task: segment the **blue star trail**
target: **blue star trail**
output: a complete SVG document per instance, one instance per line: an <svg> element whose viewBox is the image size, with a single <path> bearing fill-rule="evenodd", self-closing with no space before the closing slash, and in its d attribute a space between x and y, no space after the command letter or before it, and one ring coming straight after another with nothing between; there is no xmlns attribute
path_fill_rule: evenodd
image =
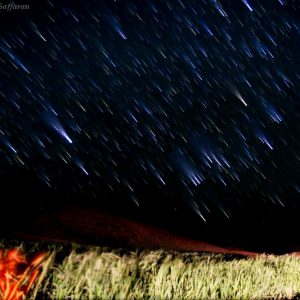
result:
<svg viewBox="0 0 300 300"><path fill-rule="evenodd" d="M1 32L0 51L0 155L1 175L5 176L6 169L17 167L32 171L51 191L64 184L64 170L71 167L72 181L68 188L83 195L92 196L97 202L106 201L102 194L112 195L116 189L124 196L124 201L139 207L146 205L158 206L171 197L175 186L181 202L199 217L199 222L207 222L214 213L225 219L235 217L232 208L251 204L252 200L269 209L293 209L299 196L299 148L300 144L299 109L299 21L296 17L299 8L296 1L253 1L241 0L231 4L223 0L200 1L175 0L171 1L91 1L55 3L49 0L40 14L41 18L32 15ZM139 186L151 186L160 197L143 197L143 189ZM166 201L170 210L176 209L178 202Z"/></svg>

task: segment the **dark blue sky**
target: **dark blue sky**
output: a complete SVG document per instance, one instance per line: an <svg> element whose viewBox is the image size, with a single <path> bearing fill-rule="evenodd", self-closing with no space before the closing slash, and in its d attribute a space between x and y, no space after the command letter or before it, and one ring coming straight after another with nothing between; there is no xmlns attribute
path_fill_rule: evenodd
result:
<svg viewBox="0 0 300 300"><path fill-rule="evenodd" d="M118 206L154 215L161 210L166 217L173 215L191 215L199 224L239 219L242 215L259 216L261 220L272 217L272 213L287 215L299 211L299 26L297 1L245 1L82 1L52 1L31 2L30 11L1 11L0 62L0 174L8 193L16 193L19 185L26 186L41 184L42 188L36 192L30 188L40 207L57 206L57 197L67 201L81 201L95 205ZM45 200L45 192L54 197Z"/></svg>

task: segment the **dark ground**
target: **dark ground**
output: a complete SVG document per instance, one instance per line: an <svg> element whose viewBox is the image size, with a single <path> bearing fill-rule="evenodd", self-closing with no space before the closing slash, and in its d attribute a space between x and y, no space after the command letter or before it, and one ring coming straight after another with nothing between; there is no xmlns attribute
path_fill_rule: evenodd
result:
<svg viewBox="0 0 300 300"><path fill-rule="evenodd" d="M164 229L179 235L221 246L239 248L255 252L286 253L300 250L300 236L298 232L299 224L297 216L299 211L288 211L284 213L275 211L271 213L262 209L243 210L233 213L233 217L228 220L215 215L205 223L200 220L198 216L186 207L178 207L178 211L171 211L164 207L145 205L139 208L135 204L130 205L125 201L126 205L122 205L123 194L117 192L100 196L96 200L79 194L66 193L67 189L61 187L68 184L67 180L59 185L61 188L53 189L48 187L34 175L20 169L17 176L14 168L12 174L1 177L2 202L1 233L2 237L11 238L18 232L28 236L44 237L45 231L50 233L51 238L55 239L55 230L45 222L42 226L51 227L39 232L37 225L42 219L56 218L61 212L72 211L77 211L77 215L72 222L70 214L68 223L71 241L81 239L88 243L97 243L97 233L93 238L93 230L98 230L106 221L102 221L101 226L90 230L86 237L82 236L82 223L88 224L90 219L90 224L96 224L94 219L102 215L108 216L112 215L115 220L124 218L153 226L160 229ZM112 244L122 242L113 232L110 237L106 232L105 242ZM150 203L149 198L159 196L145 191L146 203ZM79 210L89 213L88 219L85 214L81 223ZM112 222L110 218L106 218L107 222ZM69 237L65 233L63 239ZM106 201L101 201L105 195ZM159 203L156 198L154 203ZM56 238L60 238L61 232ZM111 201L106 200L109 196Z"/></svg>

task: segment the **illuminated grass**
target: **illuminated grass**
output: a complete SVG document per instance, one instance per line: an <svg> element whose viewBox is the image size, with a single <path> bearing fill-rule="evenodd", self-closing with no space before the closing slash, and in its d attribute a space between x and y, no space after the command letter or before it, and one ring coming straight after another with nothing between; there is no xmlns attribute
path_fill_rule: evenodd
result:
<svg viewBox="0 0 300 300"><path fill-rule="evenodd" d="M67 244L27 243L0 241L0 250L18 246L31 256L42 250L53 253L44 265L40 276L36 282L29 299L300 299L300 259L295 256L262 256L258 258L241 258L225 255L190 253L184 253L165 251L143 251L131 252L119 249L99 248L91 248Z"/></svg>
<svg viewBox="0 0 300 300"><path fill-rule="evenodd" d="M51 276L45 283L43 289L52 299L180 299L278 299L291 299L299 295L300 289L300 259L294 256L266 256L254 259L242 259L234 258L228 261L226 256L209 254L188 254L160 251L143 251L139 253L123 253L117 250L107 251L95 248L83 253L78 253L74 250L65 258L61 264L53 267Z"/></svg>

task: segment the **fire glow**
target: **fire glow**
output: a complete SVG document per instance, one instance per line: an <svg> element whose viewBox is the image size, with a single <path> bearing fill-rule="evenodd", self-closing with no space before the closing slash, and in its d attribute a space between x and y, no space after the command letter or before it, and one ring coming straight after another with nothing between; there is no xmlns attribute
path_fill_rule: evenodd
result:
<svg viewBox="0 0 300 300"><path fill-rule="evenodd" d="M31 289L36 281L38 277L41 272L43 264L47 257L47 253L42 253L33 258L34 259L30 262L27 261L25 256L20 249L4 250L0 250L0 299L5 300L19 300L24 299Z"/></svg>

